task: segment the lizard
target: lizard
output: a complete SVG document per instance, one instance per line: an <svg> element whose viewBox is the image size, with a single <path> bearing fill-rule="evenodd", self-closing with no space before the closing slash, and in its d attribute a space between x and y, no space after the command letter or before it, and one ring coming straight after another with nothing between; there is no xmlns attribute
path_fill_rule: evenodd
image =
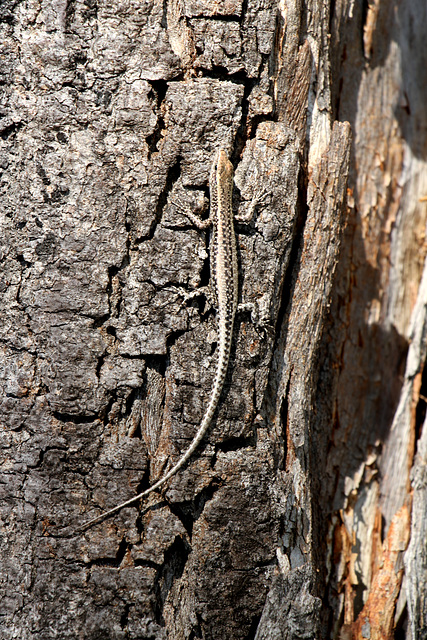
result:
<svg viewBox="0 0 427 640"><path fill-rule="evenodd" d="M144 491L82 525L81 532L126 507L143 498L163 485L183 467L199 445L210 425L219 402L228 368L234 322L238 304L238 271L236 241L232 209L233 167L224 150L220 149L216 154L211 168L209 182L210 208L209 218L203 221L190 211L185 211L185 215L197 226L202 229L212 226L212 236L210 246L210 258L211 280L216 300L218 339L218 357L215 376L209 402L199 428L190 445L174 466L160 479Z"/></svg>

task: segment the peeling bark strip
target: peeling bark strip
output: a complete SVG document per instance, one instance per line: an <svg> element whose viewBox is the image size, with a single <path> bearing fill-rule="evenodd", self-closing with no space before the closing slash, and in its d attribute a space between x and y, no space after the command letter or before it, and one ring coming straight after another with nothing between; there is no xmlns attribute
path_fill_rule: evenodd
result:
<svg viewBox="0 0 427 640"><path fill-rule="evenodd" d="M407 628L412 640L421 639L425 622L425 493L421 476L425 457L424 290L420 283L425 261L426 125L424 3L371 3L365 16L362 5L349 1L311 6L294 0L176 0L19 3L5 0L0 5L0 186L2 196L0 246L1 365L0 640L89 640L254 640L355 637ZM253 324L248 313L237 316L222 403L197 455L170 483L162 496L153 495L141 509L134 505L81 536L73 536L70 527L143 491L179 460L200 425L211 392L218 341L215 317L201 295L183 307L180 289L193 293L209 282L211 237L193 227L173 202L204 216L213 150L229 149L235 171L234 214L250 221L236 224L240 299L259 308L263 323Z"/></svg>

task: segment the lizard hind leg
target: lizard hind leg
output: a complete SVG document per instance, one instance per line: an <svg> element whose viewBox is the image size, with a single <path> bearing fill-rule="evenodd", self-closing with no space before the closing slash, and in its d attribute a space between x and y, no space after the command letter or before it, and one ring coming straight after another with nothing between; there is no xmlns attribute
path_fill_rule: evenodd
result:
<svg viewBox="0 0 427 640"><path fill-rule="evenodd" d="M187 291L184 287L176 286L165 287L163 290L168 290L172 292L176 295L182 298L182 300L179 304L179 308L183 308L189 302L195 299L204 296L206 303L202 311L203 315L210 311L210 309L215 307L215 293L210 285L206 286L202 286L197 288L192 291Z"/></svg>
<svg viewBox="0 0 427 640"><path fill-rule="evenodd" d="M189 293L184 293L184 304L191 300L198 297L204 296L205 300L205 306L202 312L204 316L208 312L213 308L216 308L216 294L214 288L210 284L200 287L193 291Z"/></svg>

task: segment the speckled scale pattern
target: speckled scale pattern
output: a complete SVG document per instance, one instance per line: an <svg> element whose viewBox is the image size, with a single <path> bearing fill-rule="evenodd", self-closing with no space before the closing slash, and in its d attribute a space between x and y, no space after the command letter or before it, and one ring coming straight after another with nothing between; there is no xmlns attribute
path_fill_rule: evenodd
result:
<svg viewBox="0 0 427 640"><path fill-rule="evenodd" d="M190 446L170 471L148 489L88 522L80 528L84 530L112 514L142 498L159 488L181 469L197 448L209 427L218 404L227 372L230 353L235 314L237 308L238 286L238 273L237 256L232 207L233 169L225 151L220 149L212 165L210 176L210 219L213 229L210 258L211 262L211 276L216 294L217 306L218 341L218 358L214 383L209 403L200 426Z"/></svg>

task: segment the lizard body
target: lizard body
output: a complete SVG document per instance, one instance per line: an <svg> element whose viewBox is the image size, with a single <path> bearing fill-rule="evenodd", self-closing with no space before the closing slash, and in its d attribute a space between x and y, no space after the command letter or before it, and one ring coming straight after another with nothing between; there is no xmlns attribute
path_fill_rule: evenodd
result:
<svg viewBox="0 0 427 640"><path fill-rule="evenodd" d="M189 212L185 214L202 229L212 224L213 230L211 245L211 276L216 296L218 335L218 358L215 377L209 403L197 433L187 450L169 472L143 492L89 521L80 528L83 530L142 498L159 488L180 470L195 451L209 427L218 404L227 372L231 347L231 342L238 297L238 272L236 242L233 222L232 201L233 177L233 167L224 150L220 149L212 165L209 182L210 196L210 212L209 219L205 221L198 220L196 216Z"/></svg>

